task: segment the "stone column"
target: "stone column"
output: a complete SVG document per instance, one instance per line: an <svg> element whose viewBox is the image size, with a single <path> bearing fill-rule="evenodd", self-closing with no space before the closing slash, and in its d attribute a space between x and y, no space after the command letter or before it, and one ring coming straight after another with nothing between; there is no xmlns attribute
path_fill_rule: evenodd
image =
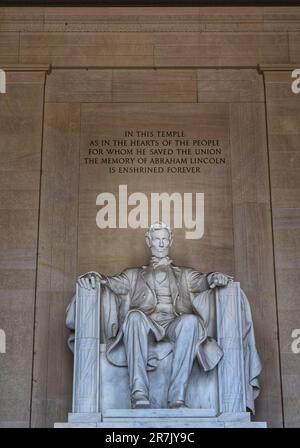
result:
<svg viewBox="0 0 300 448"><path fill-rule="evenodd" d="M80 287L77 282L76 291L76 313L74 363L73 396L73 413L98 413L100 409L99 390L100 384L99 380L100 372L100 285L98 282L96 288L90 290Z"/></svg>
<svg viewBox="0 0 300 448"><path fill-rule="evenodd" d="M240 283L234 282L223 288L216 288L216 306L218 343L224 351L224 355L218 366L219 405L219 409L221 413L231 413L246 412L245 378L244 367L244 358L242 333L241 310Z"/></svg>

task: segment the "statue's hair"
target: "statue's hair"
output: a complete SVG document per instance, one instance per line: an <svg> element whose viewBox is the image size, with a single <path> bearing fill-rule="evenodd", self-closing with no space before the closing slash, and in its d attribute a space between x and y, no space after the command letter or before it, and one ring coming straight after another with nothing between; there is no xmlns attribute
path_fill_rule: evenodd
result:
<svg viewBox="0 0 300 448"><path fill-rule="evenodd" d="M145 234L145 238L149 243L153 232L157 231L158 230L165 229L168 231L171 242L173 239L173 233L170 227L166 224L162 222L158 222L151 224L146 233Z"/></svg>

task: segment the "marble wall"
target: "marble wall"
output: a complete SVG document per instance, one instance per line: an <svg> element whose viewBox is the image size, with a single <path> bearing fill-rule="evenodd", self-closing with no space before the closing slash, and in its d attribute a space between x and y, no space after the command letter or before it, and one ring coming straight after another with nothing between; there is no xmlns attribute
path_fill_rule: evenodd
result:
<svg viewBox="0 0 300 448"><path fill-rule="evenodd" d="M300 66L300 8L192 8L0 8L0 68L7 70L7 93L0 96L1 200L0 267L0 326L7 334L7 354L0 354L0 426L52 426L55 421L64 421L71 405L72 375L72 358L66 345L67 332L64 327L65 308L73 292L76 275L92 268L111 274L129 265L146 263L147 259L142 230L99 230L95 223L96 210L95 198L103 189L115 192L120 183L128 184L130 192L175 191L206 192L205 235L201 240L186 240L179 229L172 255L176 263L193 265L203 271L222 270L235 275L241 282L251 302L256 330L258 347L264 366L262 381L263 391L258 401L256 419L275 427L300 425L300 405L297 393L300 380L300 356L291 352L291 331L299 326L298 282L299 274L299 167L300 97L291 92L291 71ZM199 174L170 176L109 174L106 167L86 165L84 160L90 139L111 136L121 137L126 129L170 129L174 126L182 129L192 138L215 136L221 140L226 162L224 166L204 167Z"/></svg>

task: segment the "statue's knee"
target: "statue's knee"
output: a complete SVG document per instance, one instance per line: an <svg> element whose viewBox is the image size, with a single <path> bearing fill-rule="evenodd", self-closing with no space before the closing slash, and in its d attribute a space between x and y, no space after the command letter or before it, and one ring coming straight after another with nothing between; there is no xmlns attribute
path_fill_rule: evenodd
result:
<svg viewBox="0 0 300 448"><path fill-rule="evenodd" d="M140 312L138 311L132 311L128 314L127 318L127 322L130 323L137 323L141 322L142 318L142 316Z"/></svg>
<svg viewBox="0 0 300 448"><path fill-rule="evenodd" d="M134 311L129 312L126 319L125 320L123 326L123 330L125 333L132 330L136 330L141 334L146 334L149 332L150 328L141 312L133 310Z"/></svg>
<svg viewBox="0 0 300 448"><path fill-rule="evenodd" d="M194 328L198 328L199 324L199 319L196 315L190 314L184 314L186 315L182 315L180 319L181 325L187 328L191 328L190 329Z"/></svg>

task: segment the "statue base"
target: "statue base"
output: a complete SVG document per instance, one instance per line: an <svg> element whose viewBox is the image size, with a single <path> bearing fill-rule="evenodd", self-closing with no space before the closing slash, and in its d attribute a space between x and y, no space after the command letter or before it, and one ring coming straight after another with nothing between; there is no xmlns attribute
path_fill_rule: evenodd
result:
<svg viewBox="0 0 300 448"><path fill-rule="evenodd" d="M250 421L250 413L245 412L237 413L224 413L217 415L214 409L188 409L108 409L101 413L71 413L69 414L67 423L55 423L54 428L266 428L267 424L263 422Z"/></svg>

